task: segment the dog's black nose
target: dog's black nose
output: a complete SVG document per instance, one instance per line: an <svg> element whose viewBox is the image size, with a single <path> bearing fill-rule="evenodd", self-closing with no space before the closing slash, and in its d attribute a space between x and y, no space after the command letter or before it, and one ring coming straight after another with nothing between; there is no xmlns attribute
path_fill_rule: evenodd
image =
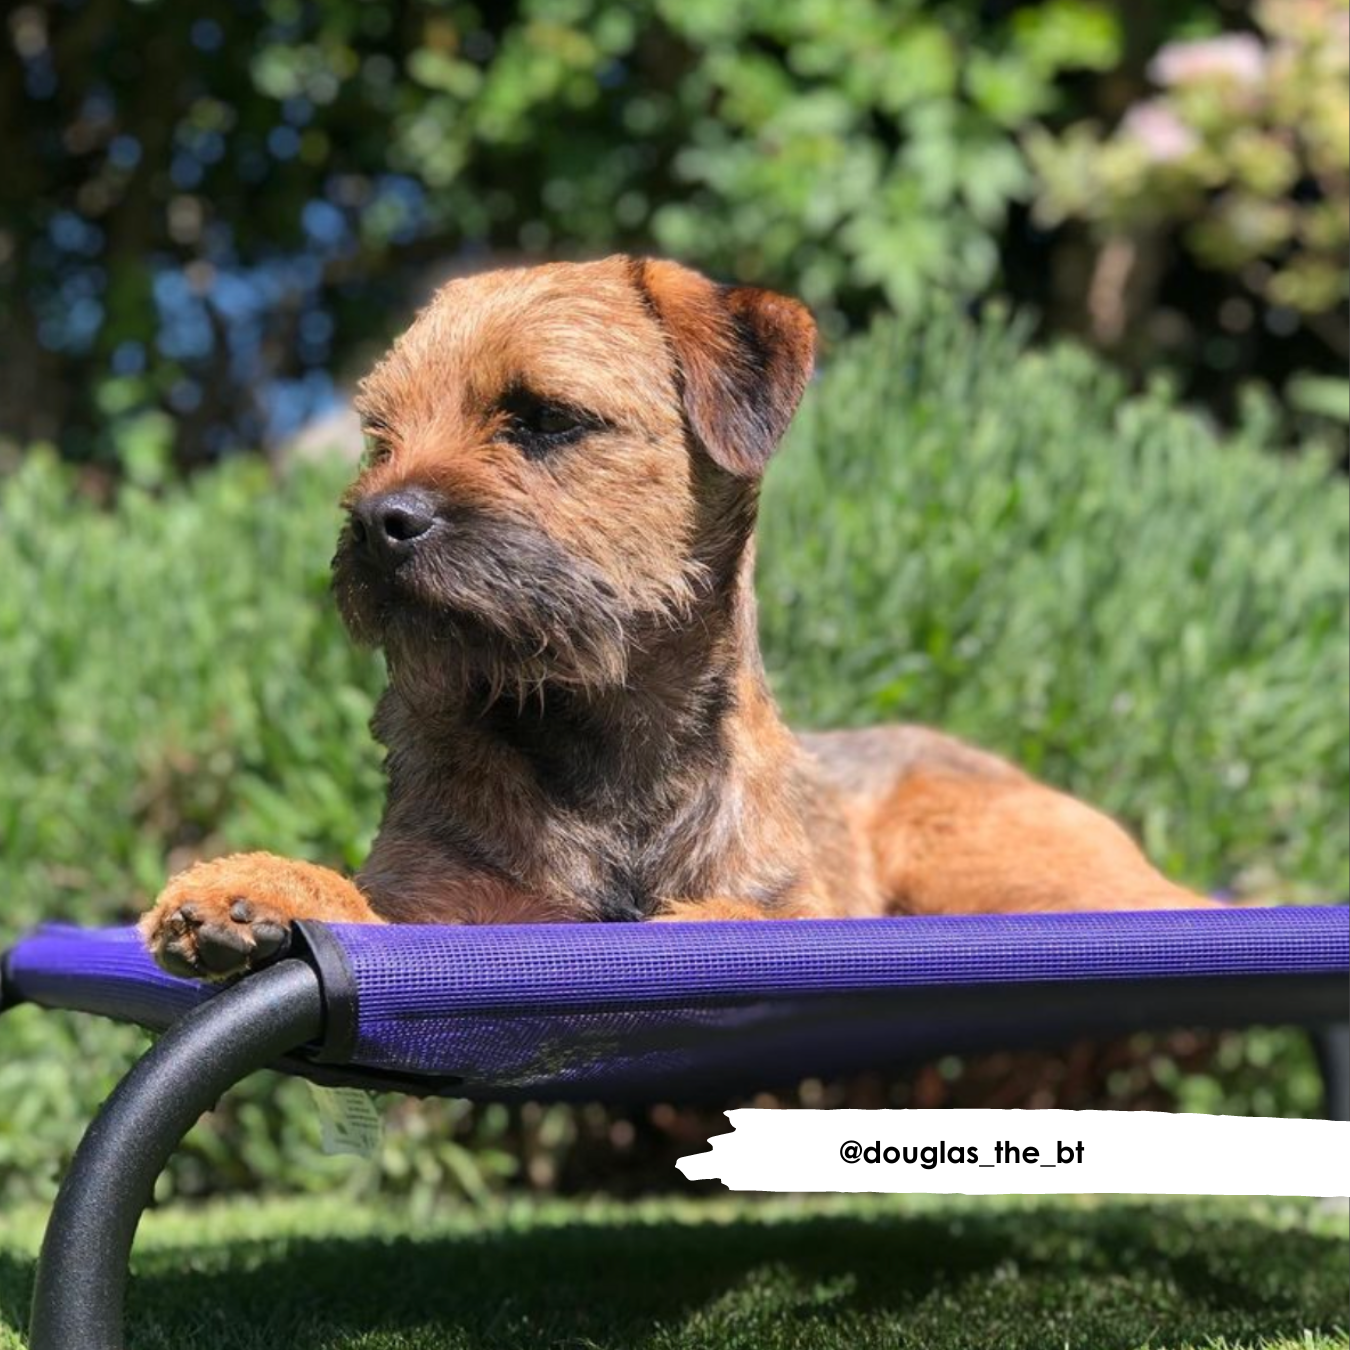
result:
<svg viewBox="0 0 1350 1350"><path fill-rule="evenodd" d="M351 532L355 541L379 556L398 558L408 555L416 545L437 523L436 501L430 494L412 489L404 489L367 498L356 505L351 511Z"/></svg>

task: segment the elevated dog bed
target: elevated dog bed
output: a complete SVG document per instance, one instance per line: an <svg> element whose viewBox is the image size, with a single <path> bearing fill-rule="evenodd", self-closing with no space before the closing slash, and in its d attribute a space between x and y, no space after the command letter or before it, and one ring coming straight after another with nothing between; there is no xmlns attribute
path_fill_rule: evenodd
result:
<svg viewBox="0 0 1350 1350"><path fill-rule="evenodd" d="M116 1089L85 1136L58 1197L40 1257L31 1332L32 1350L111 1350L119 1345L126 1264L136 1226L158 1174L187 1129L230 1085L266 1065L323 1083L492 1100L689 1101L952 1053L1056 1043L1151 1028L1298 1024L1324 1032L1330 1114L1346 1117L1343 1057L1350 957L1350 911L1338 907L697 924L512 926L465 928L299 925L288 957L223 989L166 976L146 955L134 930L43 929L14 946L3 963L3 1007L23 1002L128 1020L166 1032Z"/></svg>

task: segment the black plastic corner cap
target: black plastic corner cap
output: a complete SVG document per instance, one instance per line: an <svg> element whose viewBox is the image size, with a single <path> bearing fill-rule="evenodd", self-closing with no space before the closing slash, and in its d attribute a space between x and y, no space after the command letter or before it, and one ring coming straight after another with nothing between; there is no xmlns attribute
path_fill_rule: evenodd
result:
<svg viewBox="0 0 1350 1350"><path fill-rule="evenodd" d="M358 1026L358 989L356 980L344 948L326 924L315 920L303 920L294 922L288 954L304 961L313 969L319 981L324 1011L323 1031L317 1047L305 1056L317 1063L345 1064L349 1062L356 1046Z"/></svg>

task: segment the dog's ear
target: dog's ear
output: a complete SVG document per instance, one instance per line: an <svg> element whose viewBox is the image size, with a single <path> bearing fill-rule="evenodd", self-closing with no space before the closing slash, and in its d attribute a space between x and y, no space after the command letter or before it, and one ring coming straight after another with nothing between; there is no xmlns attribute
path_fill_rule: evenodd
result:
<svg viewBox="0 0 1350 1350"><path fill-rule="evenodd" d="M808 309L793 299L754 287L721 286L676 263L645 259L634 263L634 280L662 323L678 363L685 413L692 430L711 457L722 468L739 477L757 478L783 435L799 403L814 366L816 328Z"/></svg>

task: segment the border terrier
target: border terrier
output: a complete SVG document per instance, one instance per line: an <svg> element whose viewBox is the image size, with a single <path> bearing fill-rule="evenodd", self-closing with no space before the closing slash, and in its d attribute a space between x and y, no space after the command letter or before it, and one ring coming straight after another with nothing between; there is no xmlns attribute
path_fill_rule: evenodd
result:
<svg viewBox="0 0 1350 1350"><path fill-rule="evenodd" d="M390 676L372 725L387 752L388 795L370 858L353 881L320 866L255 852L200 863L173 879L141 925L152 952L171 973L223 979L278 955L292 919L440 924L794 918L1037 910L1189 907L1209 903L1163 878L1116 823L993 755L921 726L795 736L783 723L767 686L757 640L753 536L761 477L802 396L814 365L815 324L799 302L757 288L720 285L670 261L618 258L489 273L447 284L362 384L358 405L373 449L351 489L332 571L341 614L356 640L383 646Z"/></svg>

